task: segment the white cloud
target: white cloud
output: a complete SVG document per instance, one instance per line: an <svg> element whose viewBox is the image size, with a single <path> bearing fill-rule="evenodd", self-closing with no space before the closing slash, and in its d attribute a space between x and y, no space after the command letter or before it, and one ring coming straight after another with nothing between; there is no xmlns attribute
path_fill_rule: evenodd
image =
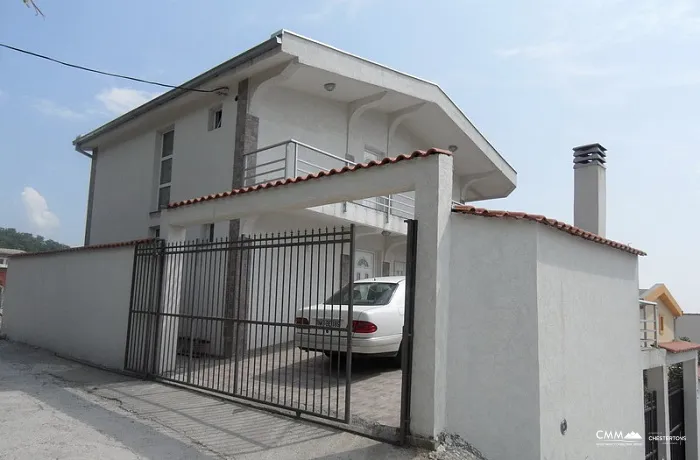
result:
<svg viewBox="0 0 700 460"><path fill-rule="evenodd" d="M118 88L114 87L104 90L96 95L96 99L102 104L107 111L114 115L120 115L129 111L158 96L161 93L137 90L129 88Z"/></svg>
<svg viewBox="0 0 700 460"><path fill-rule="evenodd" d="M58 218L54 213L50 211L46 200L37 190L31 187L25 187L21 195L22 200L29 220L38 232L47 232L57 228L61 224Z"/></svg>
<svg viewBox="0 0 700 460"><path fill-rule="evenodd" d="M84 114L58 104L48 99L39 99L34 103L33 107L44 115L70 120L80 119L84 117Z"/></svg>

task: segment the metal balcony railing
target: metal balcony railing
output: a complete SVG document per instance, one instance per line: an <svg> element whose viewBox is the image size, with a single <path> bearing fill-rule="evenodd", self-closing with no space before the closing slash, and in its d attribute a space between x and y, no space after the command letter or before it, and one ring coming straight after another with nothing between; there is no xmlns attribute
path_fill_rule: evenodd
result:
<svg viewBox="0 0 700 460"><path fill-rule="evenodd" d="M245 154L244 185L249 186L281 180L344 167L356 165L357 163L296 140L291 139L270 145ZM394 194L386 196L376 197L354 201L354 204L385 214L387 222L391 215L403 218L413 218L415 210L415 202L413 197L405 194Z"/></svg>
<svg viewBox="0 0 700 460"><path fill-rule="evenodd" d="M658 308L656 303L642 300L639 301L640 317L641 349L650 349L655 347L658 343Z"/></svg>

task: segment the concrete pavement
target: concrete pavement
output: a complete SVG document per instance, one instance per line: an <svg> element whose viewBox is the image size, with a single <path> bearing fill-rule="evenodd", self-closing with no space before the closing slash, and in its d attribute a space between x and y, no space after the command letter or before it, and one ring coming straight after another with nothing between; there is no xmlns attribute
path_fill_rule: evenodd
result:
<svg viewBox="0 0 700 460"><path fill-rule="evenodd" d="M465 453L427 453L412 449L403 449L331 428L251 408L190 391L153 382L137 380L58 358L45 351L0 339L0 459L193 459L218 458L251 459L365 459L473 458Z"/></svg>

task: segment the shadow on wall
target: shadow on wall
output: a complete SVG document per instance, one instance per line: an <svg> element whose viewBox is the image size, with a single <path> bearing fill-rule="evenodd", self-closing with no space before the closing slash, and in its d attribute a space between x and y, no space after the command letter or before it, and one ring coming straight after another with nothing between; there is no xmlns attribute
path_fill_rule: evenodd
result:
<svg viewBox="0 0 700 460"><path fill-rule="evenodd" d="M338 431L281 416L271 416L276 419L274 424L270 423L270 414L152 382L138 380L89 368L51 356L44 352L1 340L0 347L2 354L0 366L14 365L22 371L4 375L2 392L21 392L34 398L40 406L45 405L66 416L90 426L127 447L141 458L177 458L200 459L211 458L212 454L225 455L253 453L298 444L335 435ZM136 417L110 410L86 398L77 390L82 390L98 397L116 402L126 411L145 416L154 423L143 423ZM191 445L199 443L196 436L201 436L212 452L204 453ZM54 384L49 386L27 374L47 374ZM166 426L182 436L182 440L159 431L156 426ZM190 435L194 441L187 442Z"/></svg>

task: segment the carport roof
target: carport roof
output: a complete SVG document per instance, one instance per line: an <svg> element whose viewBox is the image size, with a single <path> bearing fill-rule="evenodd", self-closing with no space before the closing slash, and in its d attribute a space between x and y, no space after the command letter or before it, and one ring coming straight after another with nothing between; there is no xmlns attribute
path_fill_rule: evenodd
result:
<svg viewBox="0 0 700 460"><path fill-rule="evenodd" d="M523 212L517 212L497 210L490 210L467 205L453 206L453 212L485 217L500 218L509 218L519 220L526 220L542 224L581 238L639 256L643 256L648 255L642 251L612 240L607 239L595 234L581 229L572 225L549 218L542 215L530 214Z"/></svg>
<svg viewBox="0 0 700 460"><path fill-rule="evenodd" d="M436 148L432 148L425 151L417 150L409 154L404 154L394 157L385 158L380 161L375 160L367 163L361 163L351 166L347 166L340 169L332 169L328 171L322 171L304 176L290 178L238 189L203 196L191 199L170 203L167 208L172 209L207 201L248 193L271 188L298 183L330 176L347 173L363 169L394 164L403 161L426 157L434 155L453 155L448 151Z"/></svg>

